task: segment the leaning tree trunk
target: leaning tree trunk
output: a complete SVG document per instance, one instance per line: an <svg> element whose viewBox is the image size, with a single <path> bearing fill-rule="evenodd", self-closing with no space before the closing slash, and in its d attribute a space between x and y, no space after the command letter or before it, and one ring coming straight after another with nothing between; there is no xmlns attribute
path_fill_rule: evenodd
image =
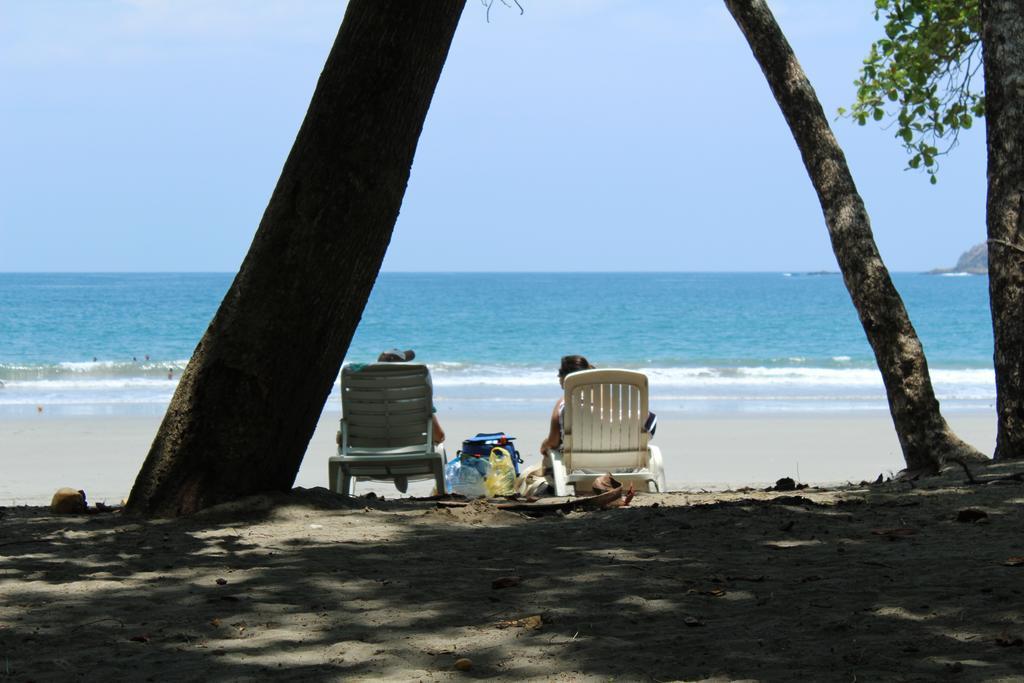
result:
<svg viewBox="0 0 1024 683"><path fill-rule="evenodd" d="M998 421L995 460L1024 459L1024 4L1019 0L983 0L981 5L986 105L988 168L987 223L990 302L994 334L994 360Z"/></svg>
<svg viewBox="0 0 1024 683"><path fill-rule="evenodd" d="M942 416L934 394L923 349L899 295L878 252L863 202L856 188L843 153L834 136L815 93L787 41L764 0L725 0L726 5L747 39L792 132L820 201L833 247L845 283L872 348L885 385L890 411L909 472L935 472L946 460L983 459L983 455L954 435Z"/></svg>
<svg viewBox="0 0 1024 683"><path fill-rule="evenodd" d="M319 80L305 118L244 262L184 373L127 502L129 511L158 516L177 516L256 492L290 488L378 273L399 211L420 133L465 0L350 0L339 32Z"/></svg>

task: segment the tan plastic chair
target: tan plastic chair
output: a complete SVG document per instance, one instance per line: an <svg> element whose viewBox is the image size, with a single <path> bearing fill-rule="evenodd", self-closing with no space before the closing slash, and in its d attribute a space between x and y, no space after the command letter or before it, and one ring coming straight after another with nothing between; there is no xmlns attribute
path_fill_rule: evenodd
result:
<svg viewBox="0 0 1024 683"><path fill-rule="evenodd" d="M329 458L329 489L345 495L354 495L357 480L393 481L398 489L404 493L409 480L434 479L439 492L445 491L444 475L445 455L442 445L432 445L432 383L426 365L403 363L377 363L365 366L346 366L341 373L342 414L338 442L338 454Z"/></svg>
<svg viewBox="0 0 1024 683"><path fill-rule="evenodd" d="M609 472L624 484L634 481L643 482L648 490L665 491L666 485L660 449L648 443L649 435L642 429L648 416L648 379L644 374L630 370L602 369L574 372L564 379L563 443L561 449L550 453L556 495L565 497L569 486L591 481L602 473Z"/></svg>

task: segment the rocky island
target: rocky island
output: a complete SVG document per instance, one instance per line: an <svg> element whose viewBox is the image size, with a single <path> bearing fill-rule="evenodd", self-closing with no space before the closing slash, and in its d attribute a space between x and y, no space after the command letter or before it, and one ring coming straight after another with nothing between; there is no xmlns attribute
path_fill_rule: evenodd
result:
<svg viewBox="0 0 1024 683"><path fill-rule="evenodd" d="M988 273L987 254L987 244L984 242L974 246L960 256L955 266L951 268L939 268L929 271L929 274L956 274L960 273L978 275L985 275Z"/></svg>

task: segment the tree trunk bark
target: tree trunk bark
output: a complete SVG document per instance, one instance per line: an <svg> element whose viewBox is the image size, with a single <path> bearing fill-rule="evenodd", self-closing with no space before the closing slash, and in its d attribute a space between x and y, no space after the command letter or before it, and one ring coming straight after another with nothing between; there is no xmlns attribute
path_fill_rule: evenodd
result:
<svg viewBox="0 0 1024 683"><path fill-rule="evenodd" d="M399 211L418 139L465 1L351 0L292 149L242 266L188 365L126 504L130 512L159 516L177 516L257 492L290 488L377 276Z"/></svg>
<svg viewBox="0 0 1024 683"><path fill-rule="evenodd" d="M1024 458L1024 3L1019 0L983 0L981 5L986 105L985 113L988 159L987 220L990 301L994 335L994 362L997 398L997 438L994 459L1001 460Z"/></svg>
<svg viewBox="0 0 1024 683"><path fill-rule="evenodd" d="M935 473L947 460L981 460L984 456L954 435L942 416L932 387L923 349L902 302L876 247L868 216L842 152L830 128L817 96L764 0L725 0L726 5L747 39L792 132L820 202L836 258L883 377L890 410L909 473Z"/></svg>

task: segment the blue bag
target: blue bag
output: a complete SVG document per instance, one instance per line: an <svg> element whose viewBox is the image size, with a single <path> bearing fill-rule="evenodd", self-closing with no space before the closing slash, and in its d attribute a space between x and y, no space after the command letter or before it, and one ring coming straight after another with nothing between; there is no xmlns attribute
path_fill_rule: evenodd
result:
<svg viewBox="0 0 1024 683"><path fill-rule="evenodd" d="M512 443L516 438L499 431L499 433L481 433L469 439L463 440L462 449L458 452L458 456L474 456L487 462L492 448L497 446L503 448L509 452L516 476L520 473L520 465L523 461Z"/></svg>

